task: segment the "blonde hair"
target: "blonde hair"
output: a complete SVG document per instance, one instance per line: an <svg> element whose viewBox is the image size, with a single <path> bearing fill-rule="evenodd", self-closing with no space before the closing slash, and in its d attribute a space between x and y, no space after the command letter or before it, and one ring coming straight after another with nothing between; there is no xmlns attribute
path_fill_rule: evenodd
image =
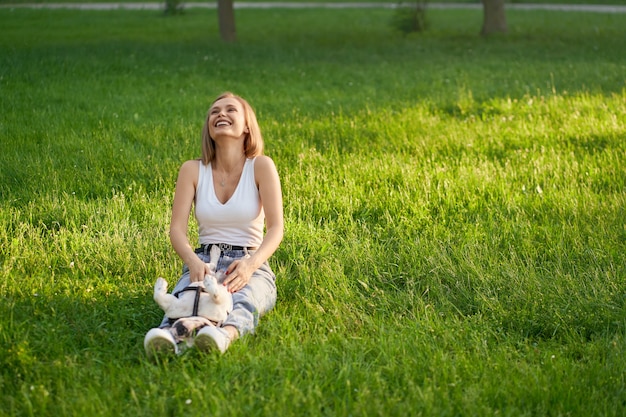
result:
<svg viewBox="0 0 626 417"><path fill-rule="evenodd" d="M264 143L254 110L245 99L230 92L224 92L214 100L209 108L202 131L202 161L205 166L215 159L215 143L209 132L209 119L211 107L218 101L225 98L233 98L240 102L243 107L245 123L248 128L248 132L245 137L243 146L246 158L252 158L263 154Z"/></svg>

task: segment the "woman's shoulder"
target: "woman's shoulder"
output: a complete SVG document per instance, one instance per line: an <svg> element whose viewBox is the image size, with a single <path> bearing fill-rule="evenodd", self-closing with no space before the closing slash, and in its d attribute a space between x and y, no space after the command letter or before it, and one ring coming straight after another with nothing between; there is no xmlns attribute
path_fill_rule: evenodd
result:
<svg viewBox="0 0 626 417"><path fill-rule="evenodd" d="M269 156L265 155L259 155L254 158L254 163L255 169L263 169L261 170L275 168L275 164L274 162Z"/></svg>
<svg viewBox="0 0 626 417"><path fill-rule="evenodd" d="M269 157L264 155L260 155L255 158L254 172L257 185L261 182L269 181L278 176L277 169L273 160Z"/></svg>
<svg viewBox="0 0 626 417"><path fill-rule="evenodd" d="M198 159L193 159L195 160L188 160L182 163L180 167L179 174L181 175L193 177L197 177L201 163L202 162Z"/></svg>
<svg viewBox="0 0 626 417"><path fill-rule="evenodd" d="M182 163L180 169L193 169L197 170L201 164L201 160L199 159L191 159L193 160L188 160Z"/></svg>

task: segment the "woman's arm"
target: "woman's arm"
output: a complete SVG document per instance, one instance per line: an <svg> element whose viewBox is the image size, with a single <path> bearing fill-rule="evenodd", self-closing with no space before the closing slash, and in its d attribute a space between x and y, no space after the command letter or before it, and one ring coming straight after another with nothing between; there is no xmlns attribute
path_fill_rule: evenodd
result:
<svg viewBox="0 0 626 417"><path fill-rule="evenodd" d="M257 178L261 202L265 212L266 232L262 244L251 258L255 260L254 265L258 269L277 249L283 238L284 228L283 205L281 185L277 170L273 161L267 156L258 157L255 166L255 177Z"/></svg>
<svg viewBox="0 0 626 417"><path fill-rule="evenodd" d="M170 226L170 240L173 247L176 252L182 260L190 269L190 278L191 282L200 281L204 279L205 274L209 272L208 266L196 255L188 239L188 227L191 210L195 197L200 162L197 160L191 160L183 163L179 171L172 210Z"/></svg>
<svg viewBox="0 0 626 417"><path fill-rule="evenodd" d="M284 232L284 223L282 193L280 181L276 167L272 159L266 156L258 156L255 162L255 174L262 206L264 210L266 231L262 243L252 256L233 262L226 272L228 276L224 283L232 293L242 288L248 283L253 272L259 268L276 250L282 240Z"/></svg>

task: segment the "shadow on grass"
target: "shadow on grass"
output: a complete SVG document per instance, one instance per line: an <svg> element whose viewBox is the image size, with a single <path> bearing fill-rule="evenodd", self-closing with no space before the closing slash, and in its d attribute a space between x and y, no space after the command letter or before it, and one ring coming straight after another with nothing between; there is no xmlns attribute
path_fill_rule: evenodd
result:
<svg viewBox="0 0 626 417"><path fill-rule="evenodd" d="M149 295L128 294L127 298L116 295L109 295L100 297L59 295L47 295L33 294L27 297L18 294L5 297L2 304L4 323L2 337L7 348L2 358L2 368L24 378L38 369L53 364L70 364L76 366L107 362L113 360L119 363L135 364L143 360L143 337L146 331L160 322L162 314Z"/></svg>

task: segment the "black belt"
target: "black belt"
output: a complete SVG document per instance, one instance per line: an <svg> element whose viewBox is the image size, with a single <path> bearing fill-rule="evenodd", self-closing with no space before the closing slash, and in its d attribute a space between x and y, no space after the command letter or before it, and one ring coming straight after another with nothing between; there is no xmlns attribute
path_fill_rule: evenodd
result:
<svg viewBox="0 0 626 417"><path fill-rule="evenodd" d="M195 250L195 253L200 253L209 254L212 247L217 246L222 251L245 250L256 250L258 247L248 247L232 245L223 243L217 244L203 244Z"/></svg>

